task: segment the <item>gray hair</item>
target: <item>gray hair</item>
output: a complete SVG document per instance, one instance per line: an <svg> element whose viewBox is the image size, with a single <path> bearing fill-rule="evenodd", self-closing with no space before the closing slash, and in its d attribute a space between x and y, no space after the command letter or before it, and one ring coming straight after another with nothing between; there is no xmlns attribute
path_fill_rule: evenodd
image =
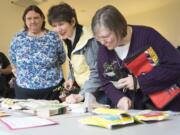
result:
<svg viewBox="0 0 180 135"><path fill-rule="evenodd" d="M103 26L104 27L109 29L109 30L114 32L116 36L122 38L126 36L127 34L127 22L123 15L120 13L118 9L111 5L106 5L108 6L105 6L96 11L96 12L92 19L91 26L92 31L94 35L95 35L99 27Z"/></svg>

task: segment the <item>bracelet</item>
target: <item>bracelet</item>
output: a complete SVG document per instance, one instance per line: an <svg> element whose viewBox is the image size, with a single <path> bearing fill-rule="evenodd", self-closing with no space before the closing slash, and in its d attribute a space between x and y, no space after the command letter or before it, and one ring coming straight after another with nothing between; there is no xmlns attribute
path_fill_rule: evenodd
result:
<svg viewBox="0 0 180 135"><path fill-rule="evenodd" d="M137 78L132 74L134 85L134 89L136 93L138 89L137 88Z"/></svg>

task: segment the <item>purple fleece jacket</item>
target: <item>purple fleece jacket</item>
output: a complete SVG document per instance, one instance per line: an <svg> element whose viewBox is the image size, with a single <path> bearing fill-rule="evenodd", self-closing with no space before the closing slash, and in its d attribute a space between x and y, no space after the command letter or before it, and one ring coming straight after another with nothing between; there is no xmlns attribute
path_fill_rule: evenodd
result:
<svg viewBox="0 0 180 135"><path fill-rule="evenodd" d="M146 95L153 92L167 88L173 84L179 79L180 79L180 54L172 45L169 41L168 41L161 35L155 30L152 28L144 26L136 26L132 25L133 30L129 51L127 57L127 58L132 56L144 48L147 48L151 46L157 54L159 59L159 64L150 72L146 74L141 75L137 78L140 85L140 90L136 93L135 104L135 109L142 109L140 104L142 103L142 99L143 95ZM98 57L98 70L102 84L104 86L103 88L106 94L110 99L111 100L113 105L116 106L119 99L125 95L123 92L115 88L112 84L113 83L107 83L112 80L105 77L104 74L104 63L112 63L112 61L117 60L117 56L115 51L114 50L110 51L105 47L101 45L100 45ZM178 96L175 100L166 107L165 110L169 110L180 111L180 96ZM122 60L118 58L118 63L122 64Z"/></svg>

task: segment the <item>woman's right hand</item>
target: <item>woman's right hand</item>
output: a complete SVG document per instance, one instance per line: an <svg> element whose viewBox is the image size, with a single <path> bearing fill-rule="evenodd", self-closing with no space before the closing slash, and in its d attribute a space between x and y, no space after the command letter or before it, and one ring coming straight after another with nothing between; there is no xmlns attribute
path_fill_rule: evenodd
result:
<svg viewBox="0 0 180 135"><path fill-rule="evenodd" d="M132 106L132 102L130 98L126 97L122 97L118 102L117 104L117 108L121 109L122 110L127 110L131 108Z"/></svg>
<svg viewBox="0 0 180 135"><path fill-rule="evenodd" d="M9 82L8 81L10 88L14 88L15 86L16 81L15 83L16 79L15 77L14 77L13 76Z"/></svg>
<svg viewBox="0 0 180 135"><path fill-rule="evenodd" d="M64 84L64 88L69 91L71 91L73 88L74 81L70 79L71 80L67 80Z"/></svg>
<svg viewBox="0 0 180 135"><path fill-rule="evenodd" d="M67 96L65 101L70 104L79 103L82 101L83 101L84 97L82 95L78 94L72 94L68 96Z"/></svg>

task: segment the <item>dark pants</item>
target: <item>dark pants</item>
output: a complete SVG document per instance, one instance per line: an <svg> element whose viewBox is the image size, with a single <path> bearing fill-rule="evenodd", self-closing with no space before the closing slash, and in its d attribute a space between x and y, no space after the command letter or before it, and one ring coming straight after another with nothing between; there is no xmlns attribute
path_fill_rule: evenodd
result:
<svg viewBox="0 0 180 135"><path fill-rule="evenodd" d="M100 90L101 91L95 91L97 92L93 93L96 98L97 102L102 104L111 105L111 103L110 99L106 96L105 92Z"/></svg>
<svg viewBox="0 0 180 135"><path fill-rule="evenodd" d="M7 85L6 78L2 75L0 75L0 97L4 97L4 94L7 90Z"/></svg>
<svg viewBox="0 0 180 135"><path fill-rule="evenodd" d="M59 91L55 91L53 90L62 85L62 82L59 82L61 83L56 86L48 88L42 89L37 89L33 90L35 89L22 88L17 85L15 85L15 98L18 99L38 99L53 100L59 100Z"/></svg>
<svg viewBox="0 0 180 135"><path fill-rule="evenodd" d="M0 97L9 98L14 98L14 89L12 88L10 88L9 82L13 76L13 74L4 75L0 74Z"/></svg>

